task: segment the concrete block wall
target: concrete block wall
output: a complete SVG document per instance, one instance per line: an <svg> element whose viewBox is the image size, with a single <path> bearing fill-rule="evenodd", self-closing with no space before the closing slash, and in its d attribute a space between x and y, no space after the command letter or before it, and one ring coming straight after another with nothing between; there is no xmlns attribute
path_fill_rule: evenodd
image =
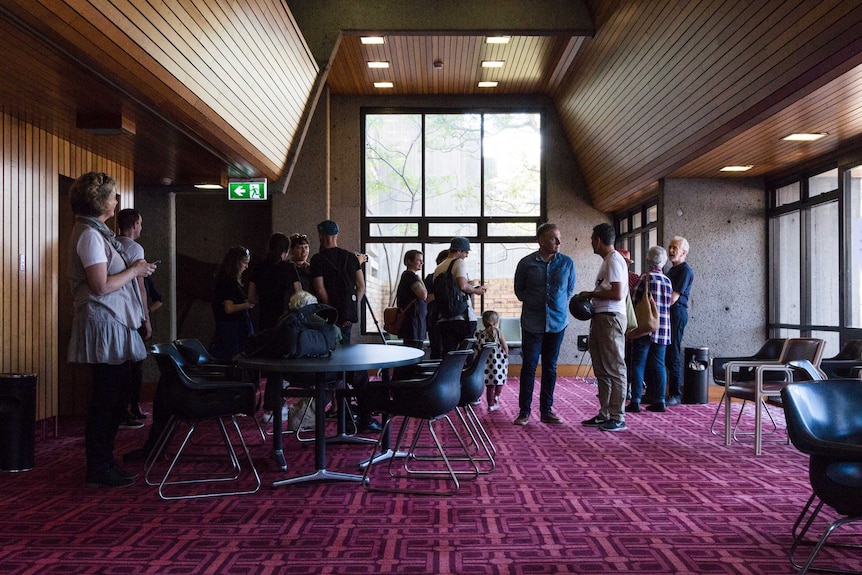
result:
<svg viewBox="0 0 862 575"><path fill-rule="evenodd" d="M761 179L669 179L664 182L659 204L661 235L665 248L675 234L686 237L691 245L687 260L695 272L689 322L683 342L687 347L708 346L712 357L754 353L766 339L767 303L767 229L765 221L765 186Z"/></svg>

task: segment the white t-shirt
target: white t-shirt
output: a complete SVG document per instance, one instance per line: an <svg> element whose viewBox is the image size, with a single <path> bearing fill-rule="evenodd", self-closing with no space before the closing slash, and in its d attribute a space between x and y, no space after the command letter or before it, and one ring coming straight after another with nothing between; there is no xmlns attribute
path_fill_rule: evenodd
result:
<svg viewBox="0 0 862 575"><path fill-rule="evenodd" d="M140 259L145 259L143 247L138 243L130 238L125 236L116 236L116 238L123 247L126 256L126 260L131 264Z"/></svg>
<svg viewBox="0 0 862 575"><path fill-rule="evenodd" d="M596 278L595 291L604 291L612 289L611 283L620 283L622 287L622 300L612 300L596 298L592 298L593 309L595 313L611 312L626 315L626 306L625 297L628 292L628 267L622 256L615 249L604 258Z"/></svg>

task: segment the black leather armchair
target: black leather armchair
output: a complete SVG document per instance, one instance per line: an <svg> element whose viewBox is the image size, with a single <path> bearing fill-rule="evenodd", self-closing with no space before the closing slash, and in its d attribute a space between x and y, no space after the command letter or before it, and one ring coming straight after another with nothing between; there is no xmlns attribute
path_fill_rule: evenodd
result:
<svg viewBox="0 0 862 575"><path fill-rule="evenodd" d="M471 463L474 477L479 472L469 455L468 449L447 414L455 409L461 400L461 374L467 358L473 353L469 350L456 350L446 354L433 374L420 379L394 380L387 382L369 382L367 400L371 411L379 411L389 415L374 447L364 471L363 484L368 491L440 495L453 495L461 484L433 423L444 419L448 424L448 428L459 443L465 459ZM376 485L380 479L371 477L371 471L382 464L374 462L376 455L381 452L389 429L396 417L403 418L393 449L396 455L386 460L389 476L397 481L408 478L423 477L427 479L451 479L452 487L447 491L412 489L396 485L380 487ZM414 466L417 462L429 463L430 457L417 457L416 450L422 431L427 428L440 457L433 459L443 463L444 470L426 465ZM406 449L402 449L408 428L413 430L412 439ZM412 420L419 420L418 425L409 425Z"/></svg>
<svg viewBox="0 0 862 575"><path fill-rule="evenodd" d="M148 485L159 485L158 493L164 499L182 499L255 493L261 486L260 478L236 420L238 414L250 415L254 413L256 389L254 383L227 381L205 381L191 377L181 368L180 355L173 343L153 345L151 349L160 370L159 391L162 403L170 415L154 449L150 452L145 465L145 479ZM180 474L178 464L199 424L205 421L214 421L218 426L228 457L227 465L219 461L208 451L196 465ZM188 424L188 430L163 473L157 473L156 469L169 451L169 447L180 423ZM224 422L227 418L231 421L248 463L249 473L243 476L240 462ZM236 481L239 489L216 491L203 491L202 484L224 485ZM175 493L173 488L180 485L186 486Z"/></svg>
<svg viewBox="0 0 862 575"><path fill-rule="evenodd" d="M815 559L834 530L847 523L862 520L862 381L855 379L794 383L787 385L781 392L790 440L797 449L809 455L809 476L813 492L792 528L794 542L790 551L791 562L805 574L811 569ZM814 543L804 538L824 504L830 507L843 516L830 524L816 543L804 566L800 565L793 556L800 545ZM849 572L837 569L827 569L833 572ZM818 567L814 570L828 570ZM798 531L804 520L804 526Z"/></svg>
<svg viewBox="0 0 862 575"><path fill-rule="evenodd" d="M862 340L848 340L842 347L838 354L833 357L822 360L821 367L828 377L833 378L858 378L862 369Z"/></svg>

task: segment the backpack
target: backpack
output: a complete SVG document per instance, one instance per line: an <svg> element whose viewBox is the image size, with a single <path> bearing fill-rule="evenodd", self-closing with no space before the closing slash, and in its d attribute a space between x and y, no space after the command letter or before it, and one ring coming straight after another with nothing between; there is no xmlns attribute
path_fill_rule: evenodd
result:
<svg viewBox="0 0 862 575"><path fill-rule="evenodd" d="M456 280L452 273L452 267L457 260L453 259L447 270L434 278L433 283L433 288L438 316L443 319L450 318L464 314L467 310L469 304L468 299L468 295L459 288Z"/></svg>
<svg viewBox="0 0 862 575"><path fill-rule="evenodd" d="M335 323L339 315L333 307L322 304L312 304L302 308L282 314L274 327L262 331L248 336L242 353L242 357L279 358L291 359L329 355L335 349L337 340Z"/></svg>

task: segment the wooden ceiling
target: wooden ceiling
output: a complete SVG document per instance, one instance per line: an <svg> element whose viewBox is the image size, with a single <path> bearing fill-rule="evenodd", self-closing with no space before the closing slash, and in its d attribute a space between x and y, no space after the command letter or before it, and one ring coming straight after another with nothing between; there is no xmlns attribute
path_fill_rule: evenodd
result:
<svg viewBox="0 0 862 575"><path fill-rule="evenodd" d="M442 95L505 94L550 94L559 84L583 39L557 36L515 36L506 44L487 44L485 36L448 36L386 35L384 44L362 46L360 35L345 35L341 41L327 81L333 94L355 96L396 95ZM367 62L385 62L390 65L388 69L370 69ZM390 90L374 88L374 82L390 81L394 84ZM482 68L482 61L504 62L502 68ZM479 81L498 81L497 88L478 88Z"/></svg>
<svg viewBox="0 0 862 575"><path fill-rule="evenodd" d="M598 0L588 2L596 30L594 37L557 34L514 36L508 45L485 45L485 35L386 35L385 45L361 46L358 35L344 35L327 79L333 93L350 96L444 94L544 94L552 97L586 181L595 207L607 211L619 211L656 194L658 180L668 177L705 178L775 177L823 155L857 146L862 135L862 99L859 92L862 58L862 42L854 31L862 25L862 1L839 1L731 0L642 2ZM815 143L792 143L779 140L791 132L828 132L827 137ZM754 165L747 173L731 173L718 171L726 165ZM505 60L503 68L481 68L482 60ZM368 69L367 61L389 61L389 69ZM479 80L498 80L497 88L477 88ZM373 81L393 81L392 89L375 89Z"/></svg>
<svg viewBox="0 0 862 575"><path fill-rule="evenodd" d="M312 52L333 95L365 97L380 94L373 81L390 80L395 86L384 93L400 95L542 94L552 99L596 207L606 211L620 211L654 194L661 178L776 177L819 158L859 147L862 140L862 34L862 0L711 0L689 1L583 0L592 25L575 31L571 21L554 28L555 12L575 5L561 0L541 0L542 13L524 12L527 3L505 0L475 2L473 15L463 26L433 24L434 4L411 4L411 10L427 10L407 20L419 23L409 30L388 23L379 13L393 11L394 0L366 0L360 9L345 0L285 1L292 10L307 5L310 12L295 19ZM0 0L0 46L5 58L0 71L0 108L117 161L134 166L138 186L160 185L165 179L184 184L223 177L229 166L245 162L247 171L272 172L272 167L242 152L243 147L228 139L215 139L202 112L197 122L188 101L178 103L163 93L144 99L124 75L104 73L109 68L54 39L32 19L23 28L16 19L25 0ZM96 136L76 128L76 115L82 110L119 114L135 123L135 135ZM813 144L782 143L780 137L798 131L827 132L827 137ZM361 45L358 37L374 30L387 38L382 46ZM717 170L727 164L754 165L748 173L729 175ZM509 44L489 45L484 39L493 32L512 35ZM494 11L494 26L482 26L482 12ZM389 61L389 69L368 69L367 61ZM503 68L482 68L482 60L503 60ZM333 42L310 25L335 29ZM481 80L498 80L497 88L478 88ZM152 0L131 0L123 4L155 6ZM83 6L104 4L99 0L74 0ZM332 8L340 2L350 8L349 15ZM228 5L220 0L207 0L204 4Z"/></svg>

